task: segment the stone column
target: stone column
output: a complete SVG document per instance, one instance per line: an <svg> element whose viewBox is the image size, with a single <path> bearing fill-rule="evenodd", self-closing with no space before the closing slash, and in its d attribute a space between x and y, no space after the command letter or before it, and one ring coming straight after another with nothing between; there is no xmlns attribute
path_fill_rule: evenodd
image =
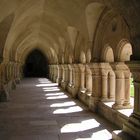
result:
<svg viewBox="0 0 140 140"><path fill-rule="evenodd" d="M72 91L72 95L75 99L76 98L80 89L80 72L79 65L78 64L74 64L73 67L73 82Z"/></svg>
<svg viewBox="0 0 140 140"><path fill-rule="evenodd" d="M53 70L53 65L51 65L51 81L53 81L53 76L54 70L53 72L54 68Z"/></svg>
<svg viewBox="0 0 140 140"><path fill-rule="evenodd" d="M133 65L131 66L130 64L130 67L134 77L133 76L134 80L134 108L133 112L130 116L127 122L123 125L123 129L120 135L117 136L116 132L113 133L113 139L119 140L117 139L122 139L127 136L128 137L132 136L131 139L134 139L139 140L140 138L140 65L135 64L137 65Z"/></svg>
<svg viewBox="0 0 140 140"><path fill-rule="evenodd" d="M85 65L83 64L79 64L80 74L81 79L80 80L80 91L84 91L85 89Z"/></svg>
<svg viewBox="0 0 140 140"><path fill-rule="evenodd" d="M130 108L129 102L128 100L130 100L130 98L128 96L130 96L130 92L128 92L128 90L126 88L130 89L130 84L126 83L125 77L126 75L127 72L128 74L129 69L126 64L122 63L124 62L118 62L120 63L115 63L112 65L115 72L116 78L116 88L115 99L115 103L112 107L115 109L117 109ZM126 102L125 97L127 94L127 100L127 104L125 104L125 100Z"/></svg>
<svg viewBox="0 0 140 140"><path fill-rule="evenodd" d="M58 83L59 77L59 68L57 64L55 66L56 72L55 76L56 74L55 78L55 82Z"/></svg>
<svg viewBox="0 0 140 140"><path fill-rule="evenodd" d="M24 75L23 72L23 68L24 64L22 63L20 63L19 67L20 75L20 79L23 79Z"/></svg>
<svg viewBox="0 0 140 140"><path fill-rule="evenodd" d="M60 78L59 73L59 68L57 64L56 67L57 70L56 73L57 71L56 76L56 83L59 83L59 76Z"/></svg>
<svg viewBox="0 0 140 140"><path fill-rule="evenodd" d="M109 93L109 99L110 101L114 101L115 99L115 75L113 71L112 70L109 74L109 86L110 84L109 89L110 92Z"/></svg>
<svg viewBox="0 0 140 140"><path fill-rule="evenodd" d="M66 88L69 82L69 73L68 64L66 64L64 65L65 75L65 86Z"/></svg>
<svg viewBox="0 0 140 140"><path fill-rule="evenodd" d="M52 73L52 69L50 64L49 66L49 78L51 81Z"/></svg>
<svg viewBox="0 0 140 140"><path fill-rule="evenodd" d="M59 87L61 85L62 77L62 68L60 63L58 66L59 72L59 76L58 83Z"/></svg>
<svg viewBox="0 0 140 140"><path fill-rule="evenodd" d="M69 80L67 88L68 92L72 95L72 91L74 88L75 75L74 70L74 65L73 64L69 64L68 66L69 72Z"/></svg>
<svg viewBox="0 0 140 140"><path fill-rule="evenodd" d="M49 79L51 79L51 65L49 65Z"/></svg>
<svg viewBox="0 0 140 140"><path fill-rule="evenodd" d="M11 87L12 89L16 89L15 74L15 63L13 62L11 62L11 83L12 81Z"/></svg>
<svg viewBox="0 0 140 140"><path fill-rule="evenodd" d="M131 86L130 84L131 80L131 74L129 70L126 72L125 73L125 94L123 106L128 106L126 107L130 106L131 109L132 106L130 104L130 92L131 88L130 90Z"/></svg>
<svg viewBox="0 0 140 140"><path fill-rule="evenodd" d="M56 78L56 68L54 64L53 66L53 82L55 82Z"/></svg>
<svg viewBox="0 0 140 140"><path fill-rule="evenodd" d="M53 81L53 76L54 72L53 69L53 65L51 65L51 81Z"/></svg>
<svg viewBox="0 0 140 140"><path fill-rule="evenodd" d="M7 89L5 85L5 71L6 73L5 69L5 65L4 64L0 64L0 102L4 102L9 100L9 94Z"/></svg>
<svg viewBox="0 0 140 140"><path fill-rule="evenodd" d="M100 68L98 63L94 63L96 64L93 64L92 69L93 70L92 74L93 78L92 76L93 82L93 96L97 98L97 99L101 98L101 73Z"/></svg>
<svg viewBox="0 0 140 140"><path fill-rule="evenodd" d="M108 73L107 72L103 72L102 70L102 95L101 100L103 101L107 101L108 99Z"/></svg>
<svg viewBox="0 0 140 140"><path fill-rule="evenodd" d="M69 78L68 70L68 66L69 65L65 64L63 66L63 78L61 86L64 88L62 89L66 89L66 88L68 84Z"/></svg>
<svg viewBox="0 0 140 140"><path fill-rule="evenodd" d="M62 74L62 75L61 87L63 87L63 85L65 81L65 75L64 64L61 64Z"/></svg>
<svg viewBox="0 0 140 140"><path fill-rule="evenodd" d="M70 66L72 66L72 88L74 88L75 84L75 69L74 64Z"/></svg>
<svg viewBox="0 0 140 140"><path fill-rule="evenodd" d="M128 65L133 75L134 83L134 108L133 112L126 123L124 124L123 128L123 132L125 132L127 134L131 135L138 140L140 139L140 64L136 64L138 63L134 64L130 64Z"/></svg>
<svg viewBox="0 0 140 140"><path fill-rule="evenodd" d="M58 78L58 69L57 65L54 65L54 82L57 82Z"/></svg>
<svg viewBox="0 0 140 140"><path fill-rule="evenodd" d="M69 81L68 86L71 87L72 85L72 64L68 64L69 74Z"/></svg>
<svg viewBox="0 0 140 140"><path fill-rule="evenodd" d="M5 63L5 80L7 84L9 80L9 78L8 67L8 63Z"/></svg>
<svg viewBox="0 0 140 140"><path fill-rule="evenodd" d="M94 111L92 112L97 112L98 107L98 103L101 96L101 75L100 70L99 63L89 63L88 66L90 68L92 75L92 92L90 97L89 98L89 106L90 110Z"/></svg>
<svg viewBox="0 0 140 140"><path fill-rule="evenodd" d="M20 82L20 65L21 64L17 63L16 68L16 74L17 72L16 77L16 83L19 84Z"/></svg>
<svg viewBox="0 0 140 140"><path fill-rule="evenodd" d="M115 109L122 109L123 108L124 96L124 92L125 92L124 88L125 86L124 75L123 71L118 71L114 72L116 73L116 88L115 99L115 103L112 107Z"/></svg>
<svg viewBox="0 0 140 140"><path fill-rule="evenodd" d="M55 82L56 78L56 72L55 65L53 65L53 82Z"/></svg>
<svg viewBox="0 0 140 140"><path fill-rule="evenodd" d="M110 101L114 101L113 100L115 97L115 75L112 69L112 68L109 63L100 63L99 66L100 64L101 77L102 83L101 81L102 85L101 84L102 88L102 92L101 99L103 101L108 101L106 102Z"/></svg>
<svg viewBox="0 0 140 140"><path fill-rule="evenodd" d="M92 93L92 73L90 68L88 64L86 66L86 94L91 95Z"/></svg>

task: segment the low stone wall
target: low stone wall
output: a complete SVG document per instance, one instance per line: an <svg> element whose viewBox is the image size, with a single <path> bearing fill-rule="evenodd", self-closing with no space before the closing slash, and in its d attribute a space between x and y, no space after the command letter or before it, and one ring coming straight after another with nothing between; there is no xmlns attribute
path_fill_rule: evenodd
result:
<svg viewBox="0 0 140 140"><path fill-rule="evenodd" d="M98 105L98 113L105 118L117 126L121 129L123 128L123 124L128 120L128 117L121 113L116 110L113 109L106 105L102 102L99 102Z"/></svg>

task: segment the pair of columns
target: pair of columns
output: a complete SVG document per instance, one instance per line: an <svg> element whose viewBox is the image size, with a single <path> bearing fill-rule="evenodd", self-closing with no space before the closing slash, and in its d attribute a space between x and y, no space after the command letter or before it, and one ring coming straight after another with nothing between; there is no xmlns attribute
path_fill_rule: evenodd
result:
<svg viewBox="0 0 140 140"><path fill-rule="evenodd" d="M72 97L76 97L79 91L88 94L103 101L115 101L115 103L113 106L114 109L130 108L130 82L131 74L129 68L123 63L115 63L110 65L109 63L93 63L89 64L76 64L52 65L51 68L51 79L56 82L56 78L58 82L64 89L68 89L68 91L74 96Z"/></svg>
<svg viewBox="0 0 140 140"><path fill-rule="evenodd" d="M129 67L132 73L134 82L134 108L133 112L128 119L124 125L123 123L123 129L122 131L118 136L114 135L116 133L113 133L113 139L122 139L127 136L126 135L134 137L131 139L134 139L139 140L140 138L140 64L134 63L130 64L128 64Z"/></svg>
<svg viewBox="0 0 140 140"><path fill-rule="evenodd" d="M131 74L130 70L126 64L119 62L121 63L112 64L113 69L115 73L116 79L116 86L115 90L116 88L115 95L115 104L113 106L114 109L132 108L132 106L130 104L130 86Z"/></svg>
<svg viewBox="0 0 140 140"><path fill-rule="evenodd" d="M133 75L134 83L134 108L133 112L130 116L128 120L123 126L123 132L127 133L127 134L131 135L138 140L140 139L140 64L131 64L133 65L129 65L129 67Z"/></svg>

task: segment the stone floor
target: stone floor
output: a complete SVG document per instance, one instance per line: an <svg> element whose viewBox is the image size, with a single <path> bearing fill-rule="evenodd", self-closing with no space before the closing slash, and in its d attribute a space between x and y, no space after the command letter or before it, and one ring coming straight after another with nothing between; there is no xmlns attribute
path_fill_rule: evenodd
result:
<svg viewBox="0 0 140 140"><path fill-rule="evenodd" d="M0 140L110 140L112 137L111 132L117 128L96 114L89 111L88 108L83 105L78 101L71 98L68 94L63 92L59 89L57 84L50 81L44 78L33 78L29 79L24 79L14 92L12 90L10 101L5 103L0 103Z"/></svg>

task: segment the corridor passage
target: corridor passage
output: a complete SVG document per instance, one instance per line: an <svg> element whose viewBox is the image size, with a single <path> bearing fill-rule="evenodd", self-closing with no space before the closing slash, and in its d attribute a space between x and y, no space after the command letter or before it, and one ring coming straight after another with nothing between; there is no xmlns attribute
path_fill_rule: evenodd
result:
<svg viewBox="0 0 140 140"><path fill-rule="evenodd" d="M113 125L108 122L97 115L91 112L83 105L78 101L73 99L66 93L61 90L56 83L53 83L47 79L43 78L31 78L22 80L21 84L17 86L16 90L11 92L10 97L10 101L5 103L0 103L0 140L110 140L112 137L111 132L116 129Z"/></svg>

